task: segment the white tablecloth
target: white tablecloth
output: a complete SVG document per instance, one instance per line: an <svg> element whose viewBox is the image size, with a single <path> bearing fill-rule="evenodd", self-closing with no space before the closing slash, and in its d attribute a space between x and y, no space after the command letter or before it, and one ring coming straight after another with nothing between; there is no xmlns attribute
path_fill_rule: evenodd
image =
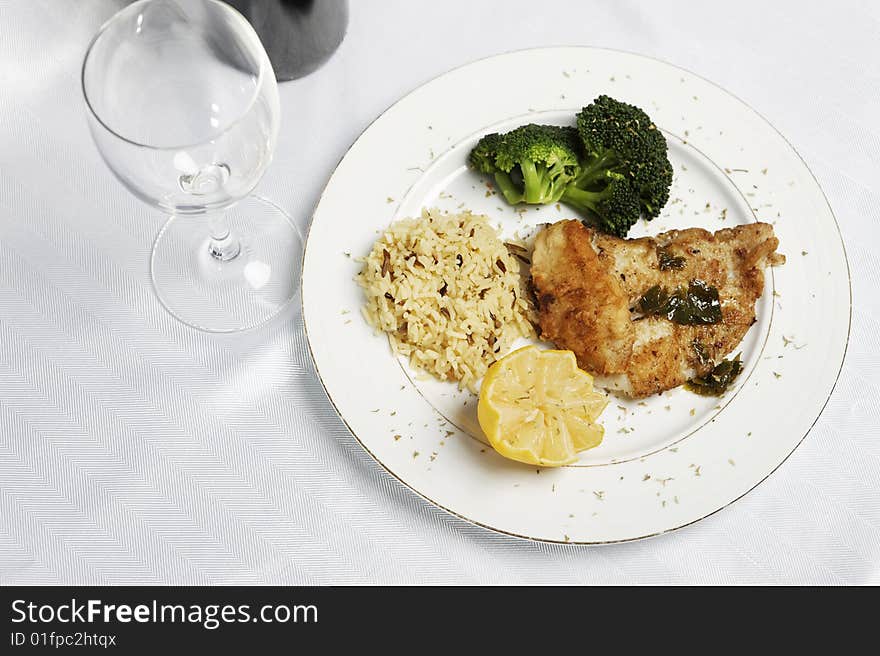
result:
<svg viewBox="0 0 880 656"><path fill-rule="evenodd" d="M0 583L478 583L505 582L608 583L880 583L880 339L880 279L875 252L880 218L880 6L876 3L575 1L353 1L348 35L333 59L306 79L282 84L283 126L275 160L257 191L284 206L304 229L325 181L347 148L372 119L401 95L452 67L496 53L543 45L594 45L636 51L678 64L723 85L762 113L795 145L824 187L842 229L852 270L854 305L850 347L836 390L808 438L770 479L732 506L686 529L642 542L591 548L549 545L508 538L465 523L428 504L390 477L364 452L335 415L312 369L297 307L263 330L221 338L188 329L163 311L150 286L148 253L164 217L125 192L100 159L87 130L77 73L89 38L120 3L107 0L0 0Z"/></svg>

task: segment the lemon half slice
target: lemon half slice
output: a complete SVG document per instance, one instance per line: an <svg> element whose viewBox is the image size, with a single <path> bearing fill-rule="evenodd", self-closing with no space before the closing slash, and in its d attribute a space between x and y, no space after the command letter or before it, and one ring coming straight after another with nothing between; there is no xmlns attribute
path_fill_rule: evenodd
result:
<svg viewBox="0 0 880 656"><path fill-rule="evenodd" d="M478 407L478 418L480 425L493 448L505 457L524 463L549 467L573 463L577 458L577 453L601 444L604 428L595 422L608 403L608 398L593 389L593 377L577 367L576 359L572 351L542 350L535 346L528 346L513 352L491 365L482 383Z"/></svg>

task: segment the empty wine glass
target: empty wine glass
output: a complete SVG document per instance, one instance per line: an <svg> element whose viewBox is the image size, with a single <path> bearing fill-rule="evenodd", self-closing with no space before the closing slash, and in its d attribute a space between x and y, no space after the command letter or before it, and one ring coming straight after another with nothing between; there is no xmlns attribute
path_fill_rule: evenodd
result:
<svg viewBox="0 0 880 656"><path fill-rule="evenodd" d="M279 312L294 294L301 247L300 235L290 218L274 204L250 194L270 164L279 129L280 111L276 79L265 50L248 21L220 0L140 0L121 10L102 27L87 50L82 70L82 84L92 136L107 165L124 185L139 198L172 214L154 242L150 268L156 293L169 312L191 326L211 332L228 332L255 327Z"/></svg>

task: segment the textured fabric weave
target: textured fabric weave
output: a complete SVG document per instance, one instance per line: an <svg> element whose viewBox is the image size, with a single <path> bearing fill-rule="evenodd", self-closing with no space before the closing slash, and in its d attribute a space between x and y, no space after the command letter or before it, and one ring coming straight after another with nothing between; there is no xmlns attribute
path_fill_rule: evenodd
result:
<svg viewBox="0 0 880 656"><path fill-rule="evenodd" d="M544 45L596 45L640 52L683 66L727 88L766 116L798 149L821 182L841 225L852 271L854 306L849 353L835 392L811 434L779 470L742 500L692 527L643 542L595 548L556 546L515 540L475 527L435 509L395 481L366 455L335 415L314 375L297 306L261 331L217 337L188 329L162 310L149 283L149 248L164 218L125 191L103 163L88 134L79 82L81 59L92 35L121 3L104 0L0 0L0 533L0 583L574 583L880 583L880 378L880 283L874 250L880 236L880 109L879 4L734 1L722 3L546 0L537 14L530 2L406 1L352 2L349 33L335 57L310 77L281 85L283 125L275 160L257 191L287 209L304 230L324 183L347 148L376 115L406 92L448 69L499 52Z"/></svg>

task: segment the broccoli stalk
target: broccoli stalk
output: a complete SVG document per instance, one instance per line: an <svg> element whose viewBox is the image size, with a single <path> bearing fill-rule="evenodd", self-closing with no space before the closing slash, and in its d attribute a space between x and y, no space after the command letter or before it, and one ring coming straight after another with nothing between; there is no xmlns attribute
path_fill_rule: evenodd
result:
<svg viewBox="0 0 880 656"><path fill-rule="evenodd" d="M563 161L550 157L546 162L538 163L531 159L523 158L519 161L519 172L522 177L523 193L523 201L532 204L543 204L556 202L572 176L565 170L567 165Z"/></svg>
<svg viewBox="0 0 880 656"><path fill-rule="evenodd" d="M497 169L493 176L497 186L509 204L514 205L524 202L525 196L523 192L514 182L509 174Z"/></svg>
<svg viewBox="0 0 880 656"><path fill-rule="evenodd" d="M571 184L580 188L587 188L603 180L609 172L613 172L619 163L619 159L614 151L606 150L600 155L587 162L582 168L578 176L573 180Z"/></svg>

